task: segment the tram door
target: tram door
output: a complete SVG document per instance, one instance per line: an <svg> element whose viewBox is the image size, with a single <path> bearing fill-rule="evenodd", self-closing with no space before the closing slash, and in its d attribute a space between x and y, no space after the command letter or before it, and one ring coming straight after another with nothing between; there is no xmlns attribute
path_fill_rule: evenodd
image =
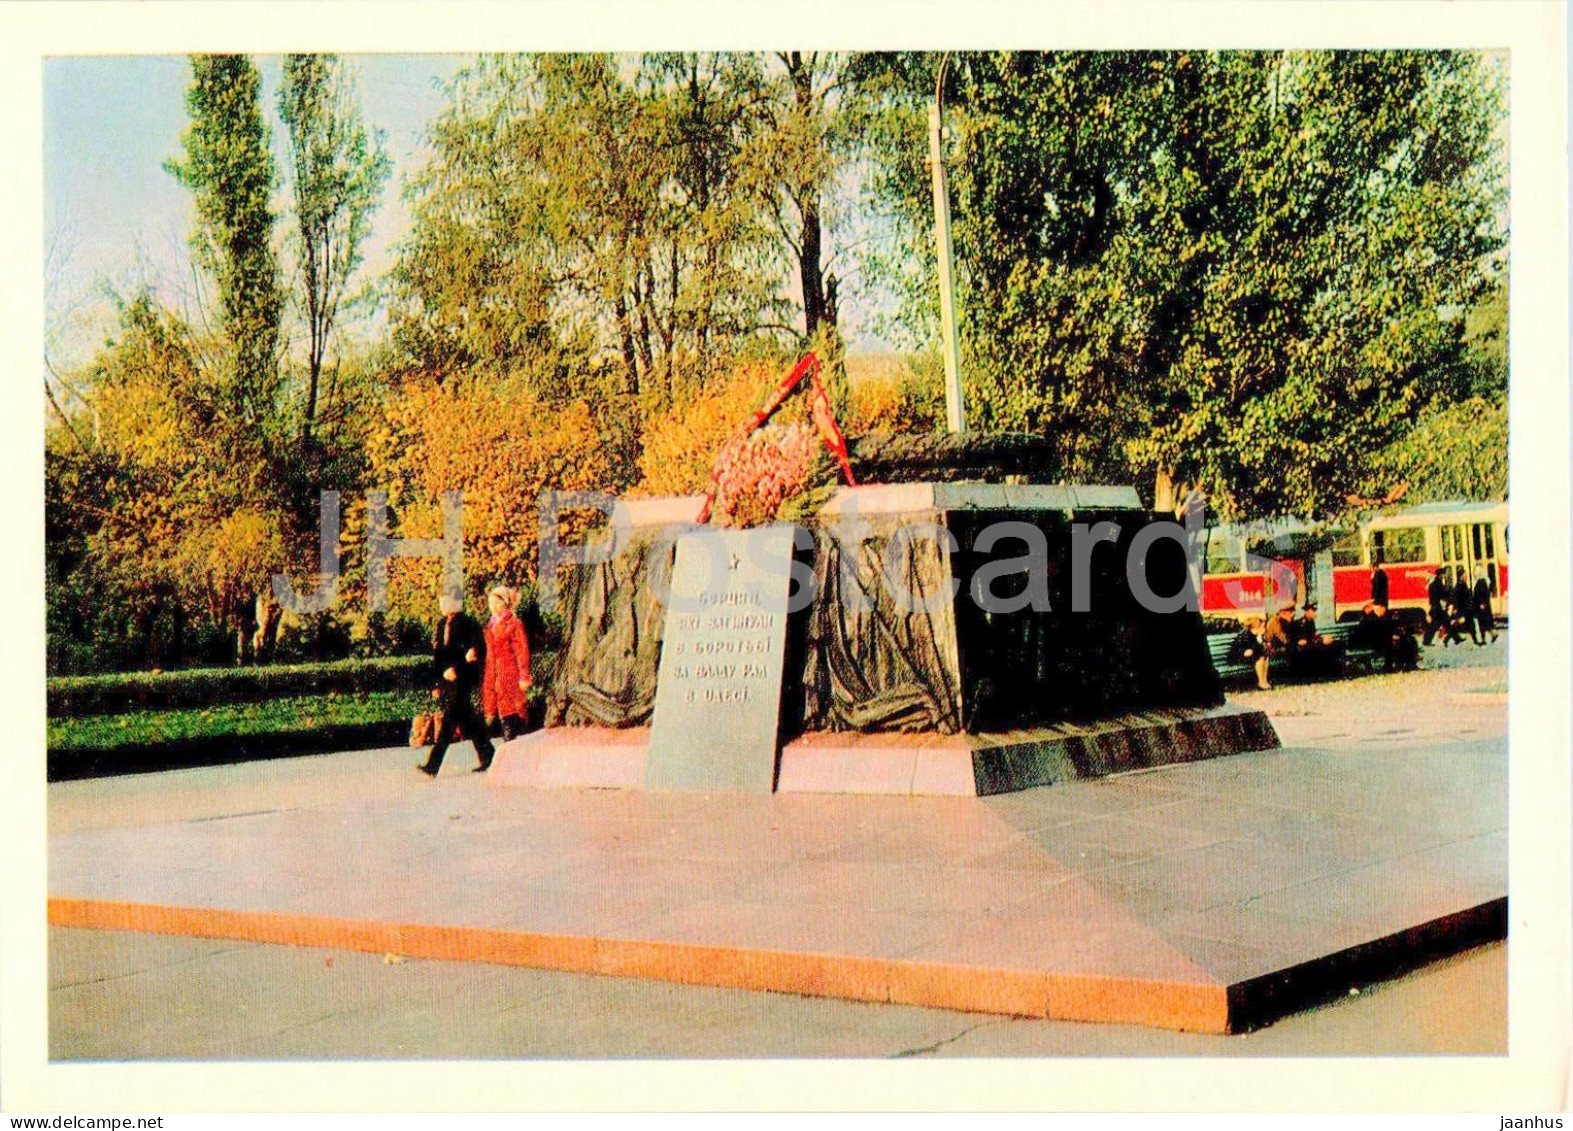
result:
<svg viewBox="0 0 1573 1131"><path fill-rule="evenodd" d="M1438 527L1441 554L1440 559L1450 584L1456 579L1458 566L1463 568L1471 586L1473 586L1477 568L1484 568L1491 588L1493 612L1502 613L1501 588L1499 582L1498 553L1493 525L1489 523L1443 525Z"/></svg>

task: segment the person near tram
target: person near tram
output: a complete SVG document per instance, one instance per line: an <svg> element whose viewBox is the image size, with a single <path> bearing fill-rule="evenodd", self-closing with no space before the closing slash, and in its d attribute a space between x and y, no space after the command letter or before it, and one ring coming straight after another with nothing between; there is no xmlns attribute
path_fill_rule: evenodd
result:
<svg viewBox="0 0 1573 1131"><path fill-rule="evenodd" d="M1391 624L1387 654L1385 660L1385 671L1414 671L1418 667L1420 652L1419 643L1410 624L1401 618L1389 616Z"/></svg>
<svg viewBox="0 0 1573 1131"><path fill-rule="evenodd" d="M1290 603L1282 606L1268 619L1262 633L1264 645L1269 656L1285 662L1289 662L1295 649L1295 630L1293 622L1294 605Z"/></svg>
<svg viewBox="0 0 1573 1131"><path fill-rule="evenodd" d="M1428 647L1432 644L1435 637L1440 636L1444 647L1451 643L1463 643L1454 626L1449 607L1452 595L1445 578L1443 569L1439 568L1434 574L1428 586L1428 613L1423 640Z"/></svg>
<svg viewBox="0 0 1573 1131"><path fill-rule="evenodd" d="M1466 631L1478 646L1482 643L1476 623L1473 592L1463 565L1456 568L1456 578L1451 595L1453 621L1459 644L1462 643L1462 633Z"/></svg>
<svg viewBox="0 0 1573 1131"><path fill-rule="evenodd" d="M1382 566L1382 560L1379 554L1372 560L1371 589L1371 596L1370 601L1372 605L1386 608L1389 604L1389 581L1386 573Z"/></svg>
<svg viewBox="0 0 1573 1131"><path fill-rule="evenodd" d="M1310 676L1328 676L1338 674L1344 649L1330 635L1320 632L1317 625L1317 603L1308 599L1303 606L1301 618L1291 622L1288 630L1291 642L1290 657L1291 668L1299 674Z"/></svg>
<svg viewBox="0 0 1573 1131"><path fill-rule="evenodd" d="M1484 644L1484 636L1489 635L1491 644L1498 640L1498 634L1491 605L1492 589L1485 567L1477 567L1476 578L1472 592L1472 603L1475 620L1478 626L1480 637L1478 642Z"/></svg>
<svg viewBox="0 0 1573 1131"><path fill-rule="evenodd" d="M1385 607L1369 601L1362 609L1360 618L1350 634L1351 644L1358 648L1374 652L1383 659L1385 667L1393 639L1392 622Z"/></svg>

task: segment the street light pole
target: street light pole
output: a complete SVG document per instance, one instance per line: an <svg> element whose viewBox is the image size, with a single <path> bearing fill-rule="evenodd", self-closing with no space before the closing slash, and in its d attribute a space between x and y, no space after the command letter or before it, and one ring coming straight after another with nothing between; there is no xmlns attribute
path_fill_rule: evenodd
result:
<svg viewBox="0 0 1573 1131"><path fill-rule="evenodd" d="M936 82L935 98L929 109L931 163L939 277L947 420L948 431L954 434L963 432L966 426L963 396L959 370L959 350L953 284L950 217L943 159L942 87L948 54L942 58Z"/></svg>

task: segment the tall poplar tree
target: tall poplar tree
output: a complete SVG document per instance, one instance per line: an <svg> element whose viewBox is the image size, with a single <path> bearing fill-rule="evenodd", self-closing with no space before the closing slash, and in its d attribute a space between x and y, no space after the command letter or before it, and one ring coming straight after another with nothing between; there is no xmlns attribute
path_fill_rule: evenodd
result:
<svg viewBox="0 0 1573 1131"><path fill-rule="evenodd" d="M288 55L284 62L279 107L288 142L295 220L291 238L297 260L298 284L297 299L307 330L307 394L301 433L309 446L317 413L321 377L330 338L344 303L350 280L362 261L362 251L370 220L392 167L379 132L367 132L352 83L341 59L333 55Z"/></svg>
<svg viewBox="0 0 1573 1131"><path fill-rule="evenodd" d="M239 422L256 426L272 420L278 405L280 330L284 299L273 241L275 216L270 199L276 175L260 98L260 75L249 57L239 55L192 55L192 82L185 97L191 121L184 135L184 160L168 160L164 167L193 193L198 221L190 241L195 260L216 283L220 325L228 346L229 366L225 375L231 410Z"/></svg>

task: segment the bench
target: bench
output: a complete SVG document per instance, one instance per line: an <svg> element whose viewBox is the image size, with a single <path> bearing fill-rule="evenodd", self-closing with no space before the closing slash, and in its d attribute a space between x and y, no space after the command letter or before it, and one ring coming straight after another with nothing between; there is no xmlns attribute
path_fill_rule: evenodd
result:
<svg viewBox="0 0 1573 1131"><path fill-rule="evenodd" d="M1334 644L1344 647L1340 674L1347 674L1353 669L1357 669L1363 674L1369 674L1377 669L1383 657L1373 648L1352 644L1352 634L1356 626L1355 622L1344 622L1320 629L1321 634L1330 637ZM1236 633L1214 633L1207 637L1210 660L1220 679L1227 683L1239 680L1255 680L1254 666L1248 662L1231 659L1230 650ZM1271 678L1275 680L1289 677L1282 663L1274 663Z"/></svg>
<svg viewBox="0 0 1573 1131"><path fill-rule="evenodd" d="M1232 659L1229 654L1236 634L1226 633L1214 633L1207 637L1208 648L1212 664L1220 679L1226 683L1244 679L1254 680L1254 668L1250 663Z"/></svg>

